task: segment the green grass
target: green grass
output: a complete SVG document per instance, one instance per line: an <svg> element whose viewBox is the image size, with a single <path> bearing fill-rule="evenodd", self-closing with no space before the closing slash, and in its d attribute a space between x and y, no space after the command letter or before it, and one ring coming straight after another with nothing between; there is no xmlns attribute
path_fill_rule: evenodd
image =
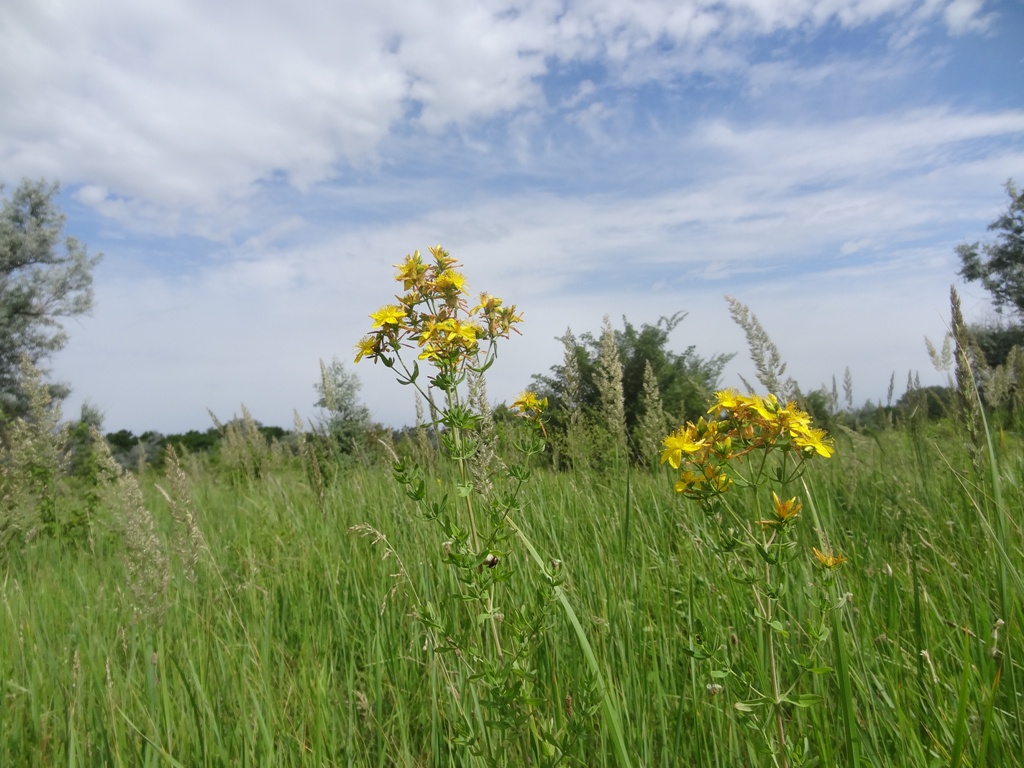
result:
<svg viewBox="0 0 1024 768"><path fill-rule="evenodd" d="M191 475L198 521L209 547L191 583L177 563L162 621L134 621L117 538L99 525L90 545L73 547L42 537L9 555L0 576L0 765L220 766L225 765L470 765L471 753L454 741L456 711L425 640L395 558L348 528L365 522L386 534L418 594L440 600L450 575L440 564L434 534L383 468L348 466L328 485L324 515L298 464L265 472L261 479L237 484L209 469ZM998 766L1013 764L1024 751L1024 693L1021 586L1024 570L1021 479L1024 453L1017 441L994 438L995 467L976 476L955 431L838 434L835 458L813 463L806 477L812 498L799 521L799 543L780 604L787 637L780 677L796 684L792 696L821 696L821 703L784 711L791 765ZM564 588L617 700L631 761L638 766L771 766L763 713L736 708L767 680L767 653L747 587L716 552L726 532L673 492L669 476L634 471L627 477L536 472L527 487L524 513L517 521L545 557L562 561ZM541 685L538 715L567 723L569 698L580 734L563 763L589 766L618 765L584 653L564 612L558 611L534 658ZM820 542L820 529L849 561L829 584L809 553ZM536 569L525 554L499 566L521 571L522 598L534 587ZM150 485L146 501L164 531L172 526L162 497Z"/></svg>

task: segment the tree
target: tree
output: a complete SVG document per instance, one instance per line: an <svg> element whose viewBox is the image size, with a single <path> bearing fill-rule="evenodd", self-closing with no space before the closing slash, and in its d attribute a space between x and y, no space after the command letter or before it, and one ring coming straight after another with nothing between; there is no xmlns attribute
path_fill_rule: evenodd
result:
<svg viewBox="0 0 1024 768"><path fill-rule="evenodd" d="M328 365L321 360L321 380L313 386L320 397L314 405L326 411L322 423L323 431L334 439L343 451L351 451L357 438L365 432L370 422L370 411L359 402L358 395L361 384L357 376L346 369L344 363L336 357Z"/></svg>
<svg viewBox="0 0 1024 768"><path fill-rule="evenodd" d="M989 225L988 230L1001 232L995 242L962 244L955 248L963 264L959 274L969 282L979 281L990 293L998 312L1007 306L1020 317L1024 317L1024 193L1018 190L1010 179L1005 186L1011 202L1003 215Z"/></svg>
<svg viewBox="0 0 1024 768"><path fill-rule="evenodd" d="M92 269L101 256L89 256L85 246L73 237L63 235L65 220L55 201L59 188L57 183L24 180L7 200L0 185L0 337L0 424L25 411L27 399L22 383L22 358L37 368L41 360L64 347L69 338L59 320L87 313L93 304ZM51 386L51 391L58 397L67 393Z"/></svg>
<svg viewBox="0 0 1024 768"><path fill-rule="evenodd" d="M721 354L705 359L697 354L694 346L689 346L681 354L668 349L670 335L686 316L684 311L669 317L661 317L655 325L644 324L638 329L623 317L623 330L614 330L614 339L621 363L625 418L627 434L635 436L648 405L644 398L646 369L651 368L646 387L649 391L656 384L663 412L676 423L698 418L707 408L706 400L717 387L722 371L733 355ZM570 413L577 407L593 422L600 408L601 393L597 383L601 340L586 332L577 342L569 333L561 340L568 345L565 365L551 367L551 375L533 374L538 395L549 398L551 429L556 433L567 432Z"/></svg>
<svg viewBox="0 0 1024 768"><path fill-rule="evenodd" d="M968 325L968 331L977 343L988 367L994 368L1005 364L1013 347L1019 347L1024 349L1024 325L1012 322L1007 322L1005 318L997 316L985 319Z"/></svg>

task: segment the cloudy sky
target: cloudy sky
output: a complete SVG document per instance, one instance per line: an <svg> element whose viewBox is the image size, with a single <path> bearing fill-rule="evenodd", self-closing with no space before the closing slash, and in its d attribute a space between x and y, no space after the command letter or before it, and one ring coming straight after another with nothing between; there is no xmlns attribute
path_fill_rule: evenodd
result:
<svg viewBox="0 0 1024 768"><path fill-rule="evenodd" d="M690 314L672 335L677 350L694 343L702 353L738 352L722 384L753 376L741 332L729 319L725 293L747 304L769 330L802 387L812 389L851 368L856 402L884 397L894 371L899 395L911 370L927 384L944 381L930 366L922 338L942 339L957 268L956 243L977 240L1008 202L1001 185L1012 176L1024 182L1024 3L977 0L346 0L167 0L5 0L0 11L0 179L9 191L22 177L59 179L69 230L105 256L95 273L96 305L93 315L70 322L71 343L53 362L54 375L73 384L69 415L85 400L105 411L107 429L179 431L210 426L207 407L225 420L245 406L263 423L290 426L294 410L311 417L320 358L350 358L372 312L395 293L391 267L411 251L441 242L464 263L471 290L496 293L525 311L524 335L507 344L489 382L492 400L508 399L562 357L556 335L598 330L604 314L639 325L685 309ZM379 366L359 364L365 400L380 421L401 425L413 419L412 396ZM960 285L969 317L989 311L981 288Z"/></svg>

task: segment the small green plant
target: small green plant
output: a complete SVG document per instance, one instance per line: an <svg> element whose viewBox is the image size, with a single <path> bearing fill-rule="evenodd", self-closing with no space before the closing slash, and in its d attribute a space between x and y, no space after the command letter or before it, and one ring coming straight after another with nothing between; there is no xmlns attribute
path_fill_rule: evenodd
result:
<svg viewBox="0 0 1024 768"><path fill-rule="evenodd" d="M815 694L796 694L796 682L788 684L782 679L780 655L790 637L783 601L787 584L784 571L797 554L793 528L804 505L795 495L785 500L786 490L803 475L807 461L814 457L831 458L835 448L825 432L812 426L810 417L791 402L783 404L774 396L743 395L731 389L718 392L708 412L712 417L689 422L664 439L662 461L679 471L674 489L696 503L720 530L719 554L732 559L731 578L751 586L755 614L762 629L767 659L767 691L762 683L734 673L748 688L748 696L732 705L738 712L754 714L763 707L769 714L760 725L777 765L789 766L786 726L786 707L808 707L820 698ZM825 545L811 550L818 564L830 573L846 560ZM733 487L754 488L756 511L754 517L730 500ZM770 507L759 488L771 482L783 489L783 498L772 490ZM824 640L823 624L811 632ZM797 658L794 663L807 669L810 665Z"/></svg>
<svg viewBox="0 0 1024 768"><path fill-rule="evenodd" d="M582 627L561 588L561 564L543 559L516 521L532 458L545 450L544 412L548 401L526 391L511 406L523 419L513 443L521 459L510 467L497 460L491 447L493 427L483 393L483 376L496 359L499 340L508 338L522 319L515 308L486 293L471 307L460 266L440 245L430 249L432 261L415 252L399 265L396 278L406 293L371 315L373 330L357 343L356 362L369 358L394 370L400 384L411 386L428 405L442 454L454 464L454 483L441 474L429 481L421 464L394 456L393 476L440 535L437 551L451 578L441 571L427 587L432 596L418 594L410 584L417 619L425 633L436 686L449 690L453 714L450 724L452 759L464 760L460 747L487 764L555 764L569 753L587 721L584 713L562 718L562 702L547 694L534 660L559 603L563 607L587 658L620 764L629 764L619 715ZM536 579L518 569L524 558L516 555L517 541L537 568ZM384 535L368 526L356 526L357 533L371 534L393 552Z"/></svg>

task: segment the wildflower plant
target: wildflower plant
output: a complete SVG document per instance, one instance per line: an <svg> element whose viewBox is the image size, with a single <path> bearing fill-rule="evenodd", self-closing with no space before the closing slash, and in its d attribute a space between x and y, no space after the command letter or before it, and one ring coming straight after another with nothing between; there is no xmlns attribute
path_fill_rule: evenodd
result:
<svg viewBox="0 0 1024 768"><path fill-rule="evenodd" d="M496 360L499 342L518 332L522 317L514 306L487 292L471 301L459 263L438 245L425 258L417 250L396 267L403 294L370 315L373 327L356 345L356 362L371 360L393 370L400 384L412 387L428 405L441 453L455 465L455 487L449 491L441 476L428 483L422 465L394 456L393 476L439 533L439 557L455 577L448 582L431 586L432 600L421 599L409 581L417 621L422 625L440 679L451 693L453 741L486 763L529 764L564 760L586 721L578 717L568 723L551 714L561 703L546 698L533 659L559 602L568 616L592 671L620 763L628 764L620 722L585 634L562 589L560 562L543 559L516 521L523 489L530 477L529 460L546 449L544 418L548 401L527 390L510 407L522 418L514 446L521 458L511 466L503 466L492 449L490 410L481 400L483 376ZM523 601L522 579L514 549L520 543L540 575L526 590L535 597L532 604Z"/></svg>
<svg viewBox="0 0 1024 768"><path fill-rule="evenodd" d="M785 707L811 705L818 698L810 694L794 695L795 683L785 688L781 679L778 644L790 637L781 603L786 584L780 571L792 562L796 554L795 528L804 506L798 496L787 497L786 490L803 476L809 461L833 456L835 446L826 432L813 426L809 415L791 402L782 403L775 395L740 394L736 389L717 392L706 416L682 426L664 439L661 461L677 471L675 490L698 505L711 518L720 523L725 534L719 550L723 555L740 557L740 564L732 576L752 585L755 613L766 634L769 692L765 693L751 680L751 697L734 705L738 712L752 712L765 705L771 715L765 722L765 736L779 765L788 765L785 729ZM822 549L814 548L807 555L829 575L847 559L823 543ZM757 513L753 517L731 501L739 487L753 489ZM828 633L820 628L811 633L823 638ZM762 488L771 484L783 491L770 490L770 495Z"/></svg>

